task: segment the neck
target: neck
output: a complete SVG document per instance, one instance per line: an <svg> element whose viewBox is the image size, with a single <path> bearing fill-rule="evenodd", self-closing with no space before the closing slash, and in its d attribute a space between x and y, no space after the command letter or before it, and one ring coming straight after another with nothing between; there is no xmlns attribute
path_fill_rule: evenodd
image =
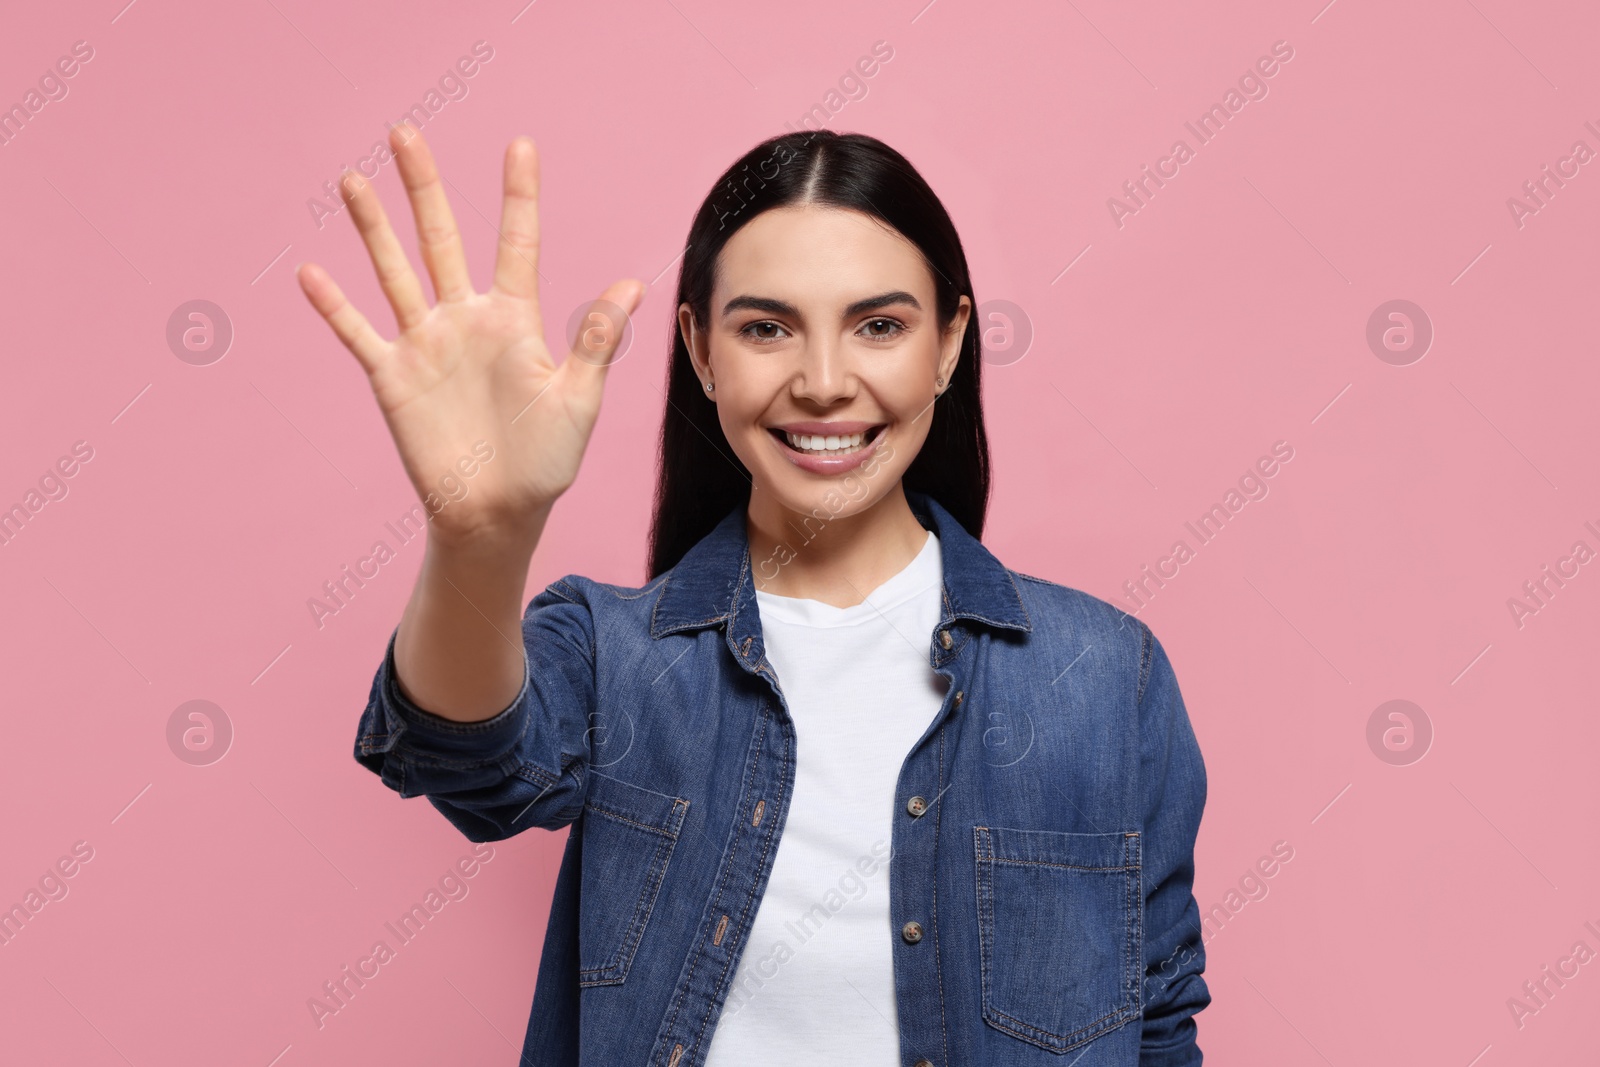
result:
<svg viewBox="0 0 1600 1067"><path fill-rule="evenodd" d="M913 512L899 481L884 497L862 511L817 506L812 512L795 512L767 494L753 490L745 517L755 588L776 595L814 599L839 608L859 604L882 583L905 568L924 547L928 534Z"/></svg>

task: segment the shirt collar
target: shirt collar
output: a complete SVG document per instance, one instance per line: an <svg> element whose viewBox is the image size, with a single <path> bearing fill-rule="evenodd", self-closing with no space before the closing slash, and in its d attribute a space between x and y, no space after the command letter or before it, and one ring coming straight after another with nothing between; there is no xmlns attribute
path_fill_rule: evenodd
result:
<svg viewBox="0 0 1600 1067"><path fill-rule="evenodd" d="M745 505L732 510L667 573L652 614L651 635L653 639L677 632L727 623L728 640L735 653L752 663L760 661L760 632L747 535ZM907 489L906 498L918 520L940 539L943 586L941 628L959 618L1031 633L1032 623L1009 571L979 540L970 535L942 505L925 493Z"/></svg>

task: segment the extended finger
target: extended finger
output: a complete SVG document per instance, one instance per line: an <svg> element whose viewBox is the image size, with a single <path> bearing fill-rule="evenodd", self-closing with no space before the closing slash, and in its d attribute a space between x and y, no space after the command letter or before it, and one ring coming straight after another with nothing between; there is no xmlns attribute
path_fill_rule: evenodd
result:
<svg viewBox="0 0 1600 1067"><path fill-rule="evenodd" d="M611 284L588 308L579 328L577 340L558 371L575 388L597 406L607 372L627 325L626 316L630 316L642 299L646 286L642 281L626 279ZM619 306L623 315L616 314Z"/></svg>
<svg viewBox="0 0 1600 1067"><path fill-rule="evenodd" d="M420 251L439 301L460 301L473 294L459 231L450 208L436 164L420 132L406 122L391 128L391 140L416 221Z"/></svg>
<svg viewBox="0 0 1600 1067"><path fill-rule="evenodd" d="M503 174L504 191L493 287L509 295L537 302L539 231L538 211L539 163L536 146L530 138L518 137L512 141L505 155Z"/></svg>
<svg viewBox="0 0 1600 1067"><path fill-rule="evenodd" d="M349 207L352 219L368 251L380 285L394 312L399 329L403 332L425 317L429 309L424 292L404 250L393 231L375 189L361 175L348 170L340 181L340 189Z"/></svg>
<svg viewBox="0 0 1600 1067"><path fill-rule="evenodd" d="M297 269L296 277L310 303L327 322L339 338L357 359L370 377L385 359L389 343L377 333L365 316L348 301L339 287L325 271L314 263L304 263Z"/></svg>

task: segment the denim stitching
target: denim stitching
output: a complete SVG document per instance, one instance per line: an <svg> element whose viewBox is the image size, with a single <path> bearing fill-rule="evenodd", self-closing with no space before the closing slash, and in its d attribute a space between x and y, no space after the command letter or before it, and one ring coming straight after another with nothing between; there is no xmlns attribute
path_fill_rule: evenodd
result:
<svg viewBox="0 0 1600 1067"><path fill-rule="evenodd" d="M1137 1014L1142 1013L1141 986L1138 977L1138 965L1141 959L1143 930L1142 913L1142 839L1137 833L1129 833L1125 835L1126 851L1136 873L1128 878L1129 913L1130 917L1125 967L1127 988L1125 993L1130 1002L1129 1007Z"/></svg>
<svg viewBox="0 0 1600 1067"><path fill-rule="evenodd" d="M399 729L390 731L397 736L409 729L433 730L441 733L468 736L504 729L504 725L514 714L528 685L529 669L525 654L524 681L513 704L489 719L467 723L457 722L422 709L404 695L393 672L386 670L382 695L387 697L399 721ZM410 715L415 721L409 723L401 711ZM391 656L392 652L386 652L386 662Z"/></svg>
<svg viewBox="0 0 1600 1067"><path fill-rule="evenodd" d="M1143 987L1139 977L1143 938L1142 857L1142 837L1130 833L1126 839L1131 843L1126 847L1138 853L1136 863L1138 873L1129 877L1129 916L1127 979L1130 999L1136 1016L1143 1014ZM1141 652L1134 713L1136 725L1152 666L1154 637L1153 632L1148 625L1134 618L1141 632Z"/></svg>
<svg viewBox="0 0 1600 1067"><path fill-rule="evenodd" d="M662 592L652 609L651 618L651 629L652 637L657 638L686 629L703 627L715 622L727 621L730 612L726 611L703 620L678 622L664 628L659 628L658 617L661 603L665 598L665 593L668 587L668 583L662 582Z"/></svg>
<svg viewBox="0 0 1600 1067"><path fill-rule="evenodd" d="M1025 602L1012 576L1011 572L1008 568L1005 572L1014 594L1017 598L1019 609L1021 610L1024 620L1024 628L1031 632L1032 628L1031 616L1027 610Z"/></svg>
<svg viewBox="0 0 1600 1067"><path fill-rule="evenodd" d="M360 743L362 747L363 754L371 754L386 751L388 747L388 739L393 735L388 732L371 732L361 736Z"/></svg>
<svg viewBox="0 0 1600 1067"><path fill-rule="evenodd" d="M626 970L622 962L625 955L631 960L630 946L636 950L637 944L635 932L641 930L640 915L646 898L659 891L659 884L654 873L659 867L664 873L664 858L669 860L673 841L658 842L655 855L651 860L650 875L641 887L639 896L634 905L634 911L621 942L613 952L609 961L597 967L581 968L579 974L581 987L616 984L620 984L626 980ZM585 978L586 975L605 975L620 969L620 973L601 978Z"/></svg>
<svg viewBox="0 0 1600 1067"><path fill-rule="evenodd" d="M640 599L651 592L657 583L653 581L642 587L622 587L611 585L604 585L605 589L618 599L626 601ZM659 576L660 584L665 584L665 575Z"/></svg>
<svg viewBox="0 0 1600 1067"><path fill-rule="evenodd" d="M397 702L403 702L406 711L430 717L420 719L416 722L407 722L402 718L402 726L408 729L432 730L438 732L466 736L504 730L505 722L514 716L516 704L488 720L465 723L447 719L419 708L399 694Z"/></svg>
<svg viewBox="0 0 1600 1067"><path fill-rule="evenodd" d="M546 788L553 786L560 780L561 775L553 774L534 763L522 761L512 773L515 776L522 777Z"/></svg>
<svg viewBox="0 0 1600 1067"><path fill-rule="evenodd" d="M758 726L760 734L756 752L748 765L745 790L747 796L753 784L761 756L765 749L767 716L765 708ZM742 831L735 835L733 846L713 901L713 913L720 910L722 895L726 889L730 874L736 865ZM697 940L698 945L689 973L672 1012L674 1025L682 1000L693 980L701 959L704 955L704 937ZM703 1019L698 1029L692 1047L697 1049L709 1020L709 1014ZM732 958L732 946L729 945L729 958ZM740 911L741 922L746 911ZM727 966L725 962L723 974L727 974Z"/></svg>
<svg viewBox="0 0 1600 1067"><path fill-rule="evenodd" d="M1073 870L1096 871L1118 871L1137 870L1137 865L1101 866L1056 863L1051 861L1031 860L1024 860L1001 857L997 857L992 861L998 865L1025 866L1042 866Z"/></svg>
<svg viewBox="0 0 1600 1067"><path fill-rule="evenodd" d="M530 808L560 781L562 775L554 775L535 764L523 761L511 773L512 777L519 778L541 787L541 793L529 806ZM538 820L543 817L537 810L531 825L539 825Z"/></svg>
<svg viewBox="0 0 1600 1067"><path fill-rule="evenodd" d="M990 994L990 974L995 930L992 870L995 865L1033 863L1040 865L1066 867L1070 865L1003 859L996 853L989 827L974 827L977 865L982 1015L995 1028L1050 1052L1067 1052L1120 1027L1140 1013L1137 1004L1124 1004L1067 1034L1059 1035L1028 1023L992 1006ZM1138 870L1138 864L1128 865L1128 855L1138 835L1129 834L1124 837L1124 866L1109 868L1076 868L1072 869L1125 871L1125 928L1123 996L1131 998L1129 976L1133 974L1133 958L1130 952L1135 934L1129 906L1135 902L1138 879L1131 872Z"/></svg>
<svg viewBox="0 0 1600 1067"><path fill-rule="evenodd" d="M604 807L590 799L584 807L596 813L640 829L657 834L675 841L679 832L641 822ZM686 806L688 802L680 798L674 798L674 811L670 821L678 823L679 806Z"/></svg>
<svg viewBox="0 0 1600 1067"><path fill-rule="evenodd" d="M503 768L510 756L486 759L478 759L431 753L407 744L404 740L405 731L399 731L396 735L398 739L390 754L402 761L430 769L473 770L492 767Z"/></svg>
<svg viewBox="0 0 1600 1067"><path fill-rule="evenodd" d="M973 826L973 869L976 874L976 896L978 900L978 990L979 1006L987 1011L989 1004L989 945L990 927L984 904L990 896L984 876L984 829L978 825Z"/></svg>
<svg viewBox="0 0 1600 1067"><path fill-rule="evenodd" d="M941 617L936 629L948 629L951 623L955 621L956 615L954 605L948 593L948 589L941 584ZM934 666L944 666L954 659L955 647L953 642L951 650L945 650L941 645L935 652Z"/></svg>
<svg viewBox="0 0 1600 1067"><path fill-rule="evenodd" d="M426 754L421 751L402 744L395 747L389 754L399 762L407 763L419 768L456 771L485 769L490 768L503 769L505 761L501 759L479 760Z"/></svg>
<svg viewBox="0 0 1600 1067"><path fill-rule="evenodd" d="M989 999L989 969L992 952L993 925L991 908L992 902L992 883L989 876L986 853L987 831L984 827L974 827L974 848L976 879L976 894L980 948L980 1005L987 1016Z"/></svg>
<svg viewBox="0 0 1600 1067"><path fill-rule="evenodd" d="M760 864L765 864L767 857L771 854L774 830L781 820L774 818L763 835L763 844ZM694 1048L699 1048L711 1017L708 1012L697 1031ZM784 738L784 748L783 767L788 768L792 763L792 746L786 734ZM741 923L744 915L748 912L755 895L755 884L753 880L741 913ZM731 951L724 965L722 975L726 976L733 957ZM784 798L783 811L787 812L789 797ZM786 770L781 773L783 777L788 777ZM763 730L763 745L765 740L765 730ZM764 716L770 716L770 708Z"/></svg>
<svg viewBox="0 0 1600 1067"><path fill-rule="evenodd" d="M658 619L660 608L670 584L670 571L661 583L660 592L652 608L651 617L651 636L656 639L681 630L706 626L713 622L724 621L729 617L728 611L699 622L681 622L664 629L659 628Z"/></svg>
<svg viewBox="0 0 1600 1067"><path fill-rule="evenodd" d="M1066 1035L1057 1035L1052 1032L1035 1027L994 1008L988 1009L991 1014L1016 1024L1015 1028L995 1023L992 1017L989 1021L999 1029L1029 1043L1053 1052L1065 1052L1098 1038L1129 1021L1134 1016L1127 1007L1121 1007L1087 1024L1078 1030ZM1031 1034L1040 1034L1052 1039L1051 1043L1034 1038ZM1088 1032L1116 1019L1113 1025L1109 1025L1093 1033Z"/></svg>
<svg viewBox="0 0 1600 1067"><path fill-rule="evenodd" d="M1139 625L1142 631L1141 638L1141 662L1137 685L1136 708L1142 704L1143 697L1149 677L1151 664L1153 659L1153 633L1149 627L1140 620L1135 620Z"/></svg>
<svg viewBox="0 0 1600 1067"><path fill-rule="evenodd" d="M684 1001L704 952L704 938L700 937L688 973L679 989L668 1012L666 1025L669 1030L677 1025L677 1017L681 1013ZM758 736L755 752L748 763L743 793L748 797L755 782L757 769L765 749L768 710L763 706L761 718L757 723ZM742 835L742 831L735 835L731 851L723 868L712 902L714 906L713 913L721 910L720 905L730 877L737 864ZM703 1020L696 1039L697 1044L708 1020ZM658 1061L666 1049L662 1049L655 1055ZM723 974L728 973L725 965Z"/></svg>
<svg viewBox="0 0 1600 1067"><path fill-rule="evenodd" d="M611 961L603 966L580 969L580 986L619 984L624 982L660 892L689 802L681 798L673 798L673 806L669 821L674 828L671 832L623 817L590 801L584 806L597 814L661 835L665 839L658 843L655 856L651 861L650 873L635 904L634 913L622 942L613 954ZM613 977L586 980L582 977L619 969L621 973Z"/></svg>
<svg viewBox="0 0 1600 1067"><path fill-rule="evenodd" d="M933 890L933 922L935 970L940 1000L940 1012L942 1064L949 1065L948 1036L948 1013L943 982L943 971L939 946L938 880L937 872L932 880ZM946 724L939 728L938 782L943 793ZM941 837L939 832L942 816L942 809L936 812L934 835L934 850L935 854L934 871L938 871L937 855Z"/></svg>

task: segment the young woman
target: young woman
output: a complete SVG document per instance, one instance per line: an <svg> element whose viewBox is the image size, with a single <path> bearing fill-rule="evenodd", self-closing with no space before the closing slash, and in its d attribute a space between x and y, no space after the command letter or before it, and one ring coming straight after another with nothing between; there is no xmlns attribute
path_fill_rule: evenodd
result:
<svg viewBox="0 0 1600 1067"><path fill-rule="evenodd" d="M646 286L619 280L595 303L577 348L557 366L545 347L537 297L537 164L533 142L518 137L505 153L501 237L490 291L475 292L432 155L414 129L390 135L438 302L431 309L370 185L349 174L343 191L400 327L395 341L384 340L317 266L298 271L305 294L365 369L408 474L431 512L425 561L360 717L355 757L403 797L424 795L472 841L500 840L530 827L568 828L523 1055L524 1065L831 1065L1199 1065L1193 1016L1209 1002L1192 865L1206 779L1168 655L1146 625L1087 593L1005 568L981 543L990 476L980 396L980 328L962 245L941 203L905 158L870 136L799 132L765 141L729 168L693 219L678 281L647 584L628 588L569 574L521 606L531 558L554 503L576 478L623 325Z"/></svg>

